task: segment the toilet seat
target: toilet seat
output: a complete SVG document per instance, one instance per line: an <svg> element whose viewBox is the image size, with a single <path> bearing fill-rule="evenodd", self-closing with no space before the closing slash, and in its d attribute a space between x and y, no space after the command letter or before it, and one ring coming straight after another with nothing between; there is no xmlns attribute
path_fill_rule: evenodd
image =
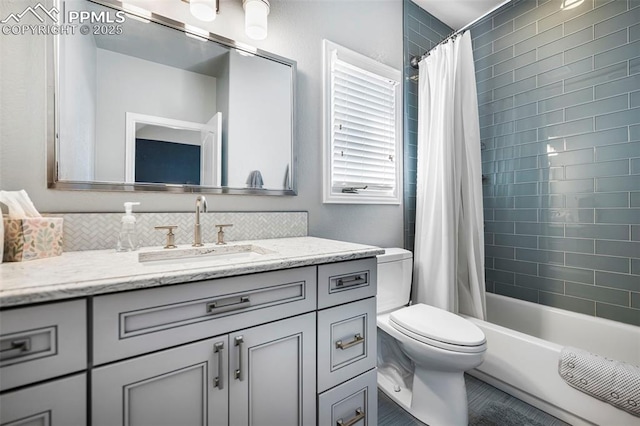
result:
<svg viewBox="0 0 640 426"><path fill-rule="evenodd" d="M486 339L484 333L474 324L459 316L444 310L424 304L416 304L390 313L389 322L393 328L407 336L426 344L455 352L472 353L482 352L486 350Z"/></svg>

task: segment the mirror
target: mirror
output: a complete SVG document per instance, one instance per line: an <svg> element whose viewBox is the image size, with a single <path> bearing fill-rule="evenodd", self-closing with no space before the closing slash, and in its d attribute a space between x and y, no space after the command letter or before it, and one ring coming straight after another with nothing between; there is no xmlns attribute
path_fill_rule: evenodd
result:
<svg viewBox="0 0 640 426"><path fill-rule="evenodd" d="M127 112L126 118L125 165L125 182L136 182L215 186L221 186L221 112L216 113L207 124L183 121Z"/></svg>
<svg viewBox="0 0 640 426"><path fill-rule="evenodd" d="M112 24L89 25L88 35L81 32L56 36L53 62L56 72L54 103L55 133L49 157L49 187L64 189L235 193L240 194L295 195L294 95L296 66L295 62L206 32L158 15L130 9L121 2L96 0L65 0L65 9L88 11L94 16L111 17Z"/></svg>

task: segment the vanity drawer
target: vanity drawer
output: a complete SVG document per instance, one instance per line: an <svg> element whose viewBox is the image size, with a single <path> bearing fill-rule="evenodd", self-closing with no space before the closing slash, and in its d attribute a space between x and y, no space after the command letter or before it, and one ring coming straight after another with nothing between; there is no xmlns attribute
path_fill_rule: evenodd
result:
<svg viewBox="0 0 640 426"><path fill-rule="evenodd" d="M94 364L97 365L217 335L263 323L315 310L316 302L316 268L308 267L203 281L95 297L93 301L93 344Z"/></svg>
<svg viewBox="0 0 640 426"><path fill-rule="evenodd" d="M320 309L374 296L376 295L377 271L377 259L375 257L359 260L330 264L320 265L318 268L318 308Z"/></svg>
<svg viewBox="0 0 640 426"><path fill-rule="evenodd" d="M319 397L319 425L342 426L340 425L365 426L377 426L377 369L372 369L367 372L323 393Z"/></svg>
<svg viewBox="0 0 640 426"><path fill-rule="evenodd" d="M85 369L87 364L86 300L73 301L0 311L0 390L5 390Z"/></svg>
<svg viewBox="0 0 640 426"><path fill-rule="evenodd" d="M87 399L86 386L87 380L85 373L38 385L32 386L0 395L0 426L32 426L36 425L59 426L82 426L87 425Z"/></svg>
<svg viewBox="0 0 640 426"><path fill-rule="evenodd" d="M347 380L376 366L376 306L375 297L335 307L318 312L318 388L320 392Z"/></svg>

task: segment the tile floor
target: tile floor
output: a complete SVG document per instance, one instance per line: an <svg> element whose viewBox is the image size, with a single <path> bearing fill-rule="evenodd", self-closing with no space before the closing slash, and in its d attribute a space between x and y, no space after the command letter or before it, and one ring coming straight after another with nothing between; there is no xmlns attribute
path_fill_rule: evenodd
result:
<svg viewBox="0 0 640 426"><path fill-rule="evenodd" d="M468 397L470 426L568 426L566 423L500 390L469 375L465 375ZM424 424L407 413L380 391L378 391L378 426L423 426Z"/></svg>

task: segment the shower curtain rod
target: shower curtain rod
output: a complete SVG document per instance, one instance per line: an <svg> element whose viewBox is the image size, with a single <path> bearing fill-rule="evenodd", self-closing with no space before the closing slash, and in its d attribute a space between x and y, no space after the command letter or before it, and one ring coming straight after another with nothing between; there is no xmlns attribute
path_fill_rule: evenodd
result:
<svg viewBox="0 0 640 426"><path fill-rule="evenodd" d="M476 23L500 8L512 0L505 0L484 14L474 20L463 27L459 29L454 31L430 49L424 53L420 56L414 56L410 58L410 64L413 69L418 69L418 65L421 60L425 57L429 55L431 51L441 44L442 44L455 37L462 34L469 28Z"/></svg>

